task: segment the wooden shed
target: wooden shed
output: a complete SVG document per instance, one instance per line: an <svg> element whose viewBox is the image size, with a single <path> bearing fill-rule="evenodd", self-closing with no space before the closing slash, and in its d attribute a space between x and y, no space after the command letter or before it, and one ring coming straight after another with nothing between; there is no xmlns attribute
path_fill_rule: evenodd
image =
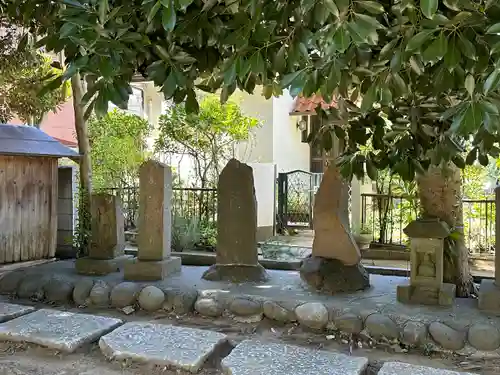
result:
<svg viewBox="0 0 500 375"><path fill-rule="evenodd" d="M58 158L66 157L74 159L78 157L78 153L58 142L39 129L28 126L0 125L0 264L48 258L54 257L56 248L57 232L58 172Z"/></svg>

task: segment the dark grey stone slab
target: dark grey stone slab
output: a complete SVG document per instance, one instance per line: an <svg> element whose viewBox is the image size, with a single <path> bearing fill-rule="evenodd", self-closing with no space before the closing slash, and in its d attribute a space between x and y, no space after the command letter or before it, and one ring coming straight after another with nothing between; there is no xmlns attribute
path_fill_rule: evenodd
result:
<svg viewBox="0 0 500 375"><path fill-rule="evenodd" d="M471 373L458 372L442 369L420 366L397 362L386 362L378 373L378 375L475 375Z"/></svg>
<svg viewBox="0 0 500 375"><path fill-rule="evenodd" d="M128 323L100 339L99 345L104 355L110 359L123 360L128 359L137 362L165 366L197 373L209 355L215 350L217 346L226 342L227 338L224 334L205 330L150 323Z"/></svg>
<svg viewBox="0 0 500 375"><path fill-rule="evenodd" d="M10 320L29 313L35 310L33 307L7 303L0 302L0 323Z"/></svg>
<svg viewBox="0 0 500 375"><path fill-rule="evenodd" d="M254 375L258 374L273 375L316 375L320 374L337 375L359 375L363 374L368 364L368 359L363 357L353 357L338 353L311 349L284 344L270 343L255 340L246 340L239 344L222 362L222 366L225 374L230 375Z"/></svg>
<svg viewBox="0 0 500 375"><path fill-rule="evenodd" d="M81 314L47 309L42 309L27 315L25 315L0 325L0 340L32 343L44 346L53 349L68 352L72 352L82 345L92 342L123 323L120 319L85 314Z"/></svg>

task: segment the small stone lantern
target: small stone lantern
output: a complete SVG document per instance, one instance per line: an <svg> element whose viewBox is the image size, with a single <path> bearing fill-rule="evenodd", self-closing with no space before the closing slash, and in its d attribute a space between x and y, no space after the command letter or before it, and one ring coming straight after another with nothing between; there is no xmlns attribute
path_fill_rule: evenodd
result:
<svg viewBox="0 0 500 375"><path fill-rule="evenodd" d="M410 239L410 260L411 264L410 275L410 285L399 285L397 288L397 298L399 302L432 305L437 305L448 306L453 304L455 297L455 284L443 283L444 257L444 242L451 232L447 223L438 219L417 219L409 224L403 231Z"/></svg>

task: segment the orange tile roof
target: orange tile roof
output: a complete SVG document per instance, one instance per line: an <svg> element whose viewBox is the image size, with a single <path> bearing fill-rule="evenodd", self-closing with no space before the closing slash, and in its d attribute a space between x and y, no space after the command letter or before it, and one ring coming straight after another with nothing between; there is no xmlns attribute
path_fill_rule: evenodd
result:
<svg viewBox="0 0 500 375"><path fill-rule="evenodd" d="M329 104L323 99L321 95L317 94L313 94L311 97L307 97L298 96L295 101L293 110L289 115L312 114L316 114L316 109L319 105L323 109L328 109L332 107L336 107L337 103L334 98Z"/></svg>

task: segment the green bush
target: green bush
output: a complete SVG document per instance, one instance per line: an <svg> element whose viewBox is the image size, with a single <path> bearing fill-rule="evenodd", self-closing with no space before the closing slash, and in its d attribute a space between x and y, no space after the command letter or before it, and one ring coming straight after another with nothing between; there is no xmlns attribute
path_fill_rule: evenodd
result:
<svg viewBox="0 0 500 375"><path fill-rule="evenodd" d="M172 242L171 246L173 251L180 252L187 250L193 250L196 244L200 242L202 235L201 227L198 218L186 218L175 215L173 219L172 226Z"/></svg>

